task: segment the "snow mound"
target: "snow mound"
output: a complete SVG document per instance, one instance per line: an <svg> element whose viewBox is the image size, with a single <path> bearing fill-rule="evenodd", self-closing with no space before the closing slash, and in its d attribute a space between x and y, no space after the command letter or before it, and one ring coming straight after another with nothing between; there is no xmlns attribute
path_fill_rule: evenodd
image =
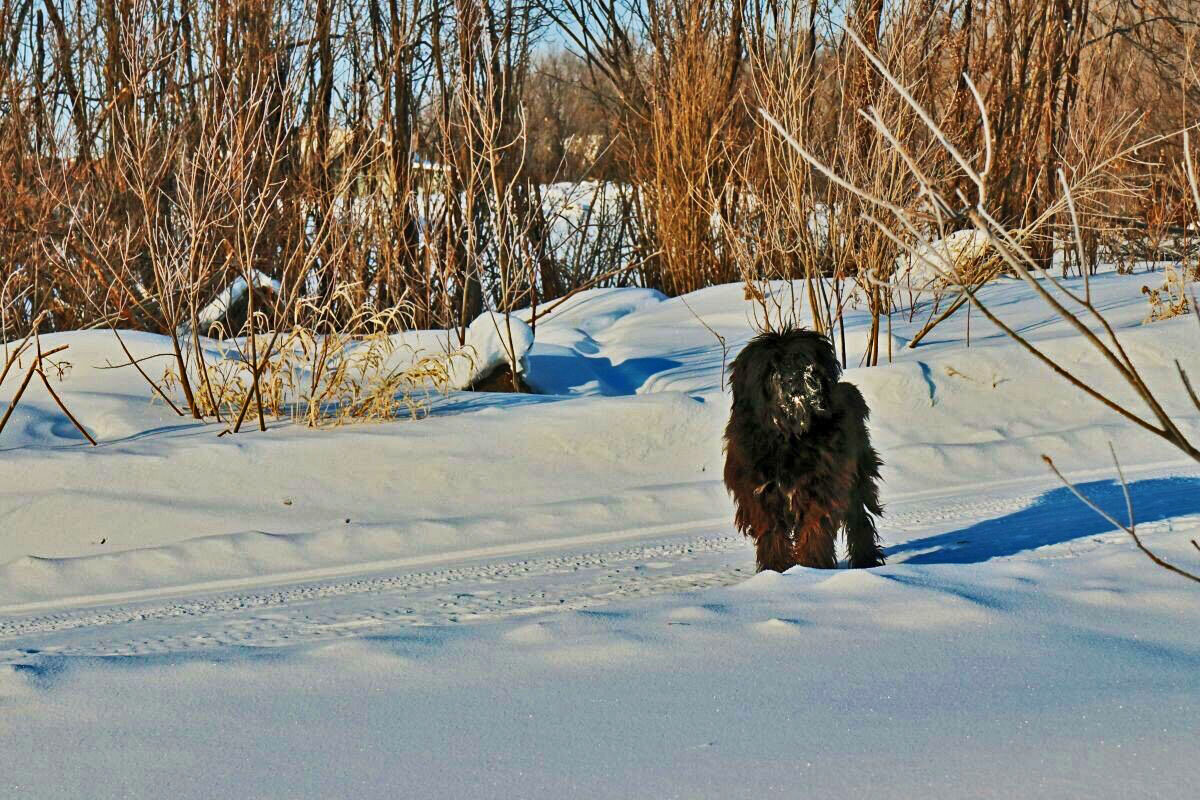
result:
<svg viewBox="0 0 1200 800"><path fill-rule="evenodd" d="M466 332L464 349L469 357L452 359L450 389L465 389L504 366L510 366L515 374L526 374L528 370L527 354L533 344L534 335L529 325L518 317L489 311L483 314L471 323Z"/></svg>
<svg viewBox="0 0 1200 800"><path fill-rule="evenodd" d="M956 231L941 239L918 245L912 253L900 256L896 263L896 281L912 289L937 288L947 283L945 273L950 272L959 276L984 257L988 248L988 240L985 233L977 229Z"/></svg>

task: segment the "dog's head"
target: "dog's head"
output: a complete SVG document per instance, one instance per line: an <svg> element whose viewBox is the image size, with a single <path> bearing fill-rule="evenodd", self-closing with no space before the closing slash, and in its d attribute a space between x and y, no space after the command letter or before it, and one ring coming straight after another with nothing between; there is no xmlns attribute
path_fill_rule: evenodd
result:
<svg viewBox="0 0 1200 800"><path fill-rule="evenodd" d="M735 407L750 412L760 426L772 428L782 435L804 435L817 420L832 416L832 392L840 376L840 369L830 339L813 331L798 329L788 329L783 331L765 333L752 340L733 362L732 381Z"/></svg>

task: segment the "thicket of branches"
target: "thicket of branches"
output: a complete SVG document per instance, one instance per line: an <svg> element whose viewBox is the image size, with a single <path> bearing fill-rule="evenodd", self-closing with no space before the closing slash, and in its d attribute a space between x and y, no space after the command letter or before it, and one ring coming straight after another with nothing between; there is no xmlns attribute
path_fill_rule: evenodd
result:
<svg viewBox="0 0 1200 800"><path fill-rule="evenodd" d="M862 220L863 201L813 170L758 111L765 110L818 159L901 208L921 203L900 152L883 141L860 109L873 108L950 197L970 180L845 36L849 25L964 152L992 154L989 206L1002 224L1028 233L1028 248L1041 265L1060 247L1071 269L1091 269L1101 253L1117 258L1155 257L1175 246L1187 218L1188 191L1177 137L1114 160L1121 147L1191 123L1198 89L1191 65L1200 6L1196 0L949 0L782 0L97 0L0 0L0 340L23 336L37 319L42 332L100 325L176 333L176 351L187 350L200 306L239 275L255 286L259 273L279 283L280 296L249 302L250 325L268 331L305 314L310 327L331 329L369 308L403 308L396 325L461 329L485 308L536 307L584 286L634 283L677 293L744 278L770 326L796 312L754 288L775 277L805 279L798 297L820 328L835 332L849 293L856 287L876 320L864 361L881 359L880 328L907 300L874 278L891 278L905 249ZM1056 204L1058 172L1087 174L1105 162L1076 208L1083 246L1070 245L1070 223ZM547 189L554 181L590 181L574 198ZM990 120L986 142L978 105ZM951 216L947 229L970 225Z"/></svg>

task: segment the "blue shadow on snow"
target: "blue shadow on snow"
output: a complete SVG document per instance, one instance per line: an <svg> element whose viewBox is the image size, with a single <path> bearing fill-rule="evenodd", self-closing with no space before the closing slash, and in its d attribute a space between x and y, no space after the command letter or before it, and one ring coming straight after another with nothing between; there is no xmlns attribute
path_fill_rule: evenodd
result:
<svg viewBox="0 0 1200 800"><path fill-rule="evenodd" d="M1113 531L1112 525L1074 496L1066 486L1043 493L1031 506L1014 513L977 523L966 528L906 542L886 549L889 559L906 552L923 551L903 562L910 564L955 564L976 563L1044 546ZM1200 479L1173 477L1141 480L1129 484L1136 523L1148 523L1185 515L1200 513ZM1111 479L1076 485L1080 492L1118 521L1126 522L1128 517L1123 491L1119 483Z"/></svg>
<svg viewBox="0 0 1200 800"><path fill-rule="evenodd" d="M632 358L615 365L609 358L574 355L540 354L531 353L529 357L530 373L539 377L539 382L547 384L552 394L570 394L571 390L595 382L599 394L606 396L633 395L652 376L680 366L678 361L656 357Z"/></svg>

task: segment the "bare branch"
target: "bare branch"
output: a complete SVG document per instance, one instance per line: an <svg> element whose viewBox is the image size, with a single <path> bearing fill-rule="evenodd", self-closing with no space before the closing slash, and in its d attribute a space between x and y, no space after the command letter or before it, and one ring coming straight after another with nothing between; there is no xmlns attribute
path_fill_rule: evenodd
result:
<svg viewBox="0 0 1200 800"><path fill-rule="evenodd" d="M1117 462L1117 468L1126 501L1130 521L1128 525L1121 523L1080 492L1076 486L1065 478L1048 455L1043 454L1043 460L1066 487L1082 502L1111 524L1117 529L1122 530L1130 536L1139 550L1157 565L1172 572L1200 584L1200 576L1180 568L1164 560L1147 548L1137 533L1134 523L1133 509L1127 484ZM1114 462L1116 457L1114 451Z"/></svg>

